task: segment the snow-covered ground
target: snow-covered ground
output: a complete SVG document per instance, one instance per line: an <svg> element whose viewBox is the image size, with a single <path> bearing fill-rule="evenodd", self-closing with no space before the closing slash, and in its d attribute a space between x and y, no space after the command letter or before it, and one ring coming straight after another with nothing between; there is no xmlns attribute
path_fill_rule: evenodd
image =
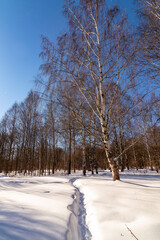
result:
<svg viewBox="0 0 160 240"><path fill-rule="evenodd" d="M101 172L99 175L82 177L79 173L71 176L35 177L0 177L0 240L59 240L132 240L136 239L141 240L160 240L160 175L154 172L142 172L137 173L132 171L121 174L121 181L112 182L111 172Z"/></svg>
<svg viewBox="0 0 160 240"><path fill-rule="evenodd" d="M68 204L72 204L73 200L71 196L74 192L74 187L70 184L68 179L61 177L28 177L14 178L16 177L9 178L5 177L1 177L0 180L0 240L64 240L68 227L67 225L70 214L70 212L67 208Z"/></svg>
<svg viewBox="0 0 160 240"><path fill-rule="evenodd" d="M111 174L109 173L96 177L92 177L85 179L79 179L74 182L74 185L79 188L85 197L85 203L87 211L87 223L92 235L92 240L125 240L129 239L148 240L160 240L160 175L151 173L125 173L121 175L121 181L111 182Z"/></svg>

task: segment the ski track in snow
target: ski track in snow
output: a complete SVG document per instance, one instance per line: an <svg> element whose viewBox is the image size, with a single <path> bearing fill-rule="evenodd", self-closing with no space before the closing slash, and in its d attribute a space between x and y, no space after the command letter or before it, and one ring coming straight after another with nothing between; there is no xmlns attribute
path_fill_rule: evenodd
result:
<svg viewBox="0 0 160 240"><path fill-rule="evenodd" d="M72 183L80 177L57 176L47 177L7 177L1 174L0 183L0 240L28 240L32 239L37 240L91 240L91 235L86 224L86 210L84 206L84 196Z"/></svg>
<svg viewBox="0 0 160 240"><path fill-rule="evenodd" d="M72 204L68 206L68 208L71 212L70 219L69 217L68 229L66 237L66 240L91 240L91 236L92 237L88 227L86 224L86 210L84 204L84 194L81 193L78 188L73 185L75 188L75 192L72 196L73 200L73 203ZM73 178L69 180L72 184L79 178Z"/></svg>

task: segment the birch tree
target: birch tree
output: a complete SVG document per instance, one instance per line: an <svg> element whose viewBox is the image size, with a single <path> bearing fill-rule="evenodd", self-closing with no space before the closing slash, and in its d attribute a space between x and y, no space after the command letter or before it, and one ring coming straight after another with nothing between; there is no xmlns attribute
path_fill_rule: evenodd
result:
<svg viewBox="0 0 160 240"><path fill-rule="evenodd" d="M81 0L77 6L73 1L66 1L64 8L64 12L68 23L68 32L62 35L58 39L57 47L45 37L43 37L43 47L41 55L44 63L41 67L42 73L49 76L50 81L55 82L57 87L59 82L67 82L72 86L76 87L82 95L84 100L88 105L93 114L99 121L101 132L100 139L105 150L106 158L112 171L113 180L119 180L119 171L117 163L111 151L111 120L113 108L127 92L132 90L131 89L135 83L134 78L135 72L130 70L130 65L134 58L136 50L136 46L133 42L132 34L130 34L125 15L116 7L110 8L109 9L104 0ZM119 85L121 86L122 92L121 96L117 95ZM112 93L108 99L107 97L108 92L111 91L111 84L112 86Z"/></svg>

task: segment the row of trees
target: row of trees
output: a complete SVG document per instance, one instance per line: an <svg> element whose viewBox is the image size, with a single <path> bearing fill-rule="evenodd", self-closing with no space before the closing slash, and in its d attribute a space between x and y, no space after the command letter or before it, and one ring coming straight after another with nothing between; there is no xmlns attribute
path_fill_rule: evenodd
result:
<svg viewBox="0 0 160 240"><path fill-rule="evenodd" d="M98 167L103 169L110 168L113 175L113 180L119 180L119 169L123 170L131 167L140 168L149 167L158 171L160 166L160 154L159 101L157 92L158 80L158 58L154 53L158 53L158 41L150 41L156 37L153 32L148 32L152 14L156 20L154 27L158 30L159 17L157 8L159 1L153 1L141 2L140 14L143 19L139 32L130 26L126 17L117 6L109 8L103 0L82 0L78 3L73 1L65 0L64 13L68 22L68 31L57 38L59 42L55 45L45 37L42 38L42 49L41 56L44 62L41 66L41 76L37 82L41 88L38 92L31 92L24 102L19 105L15 104L6 114L0 124L0 171L8 172L13 171L29 172L34 173L37 169L39 174L54 173L55 169L65 169L70 174L71 170L82 169L85 176L86 170L97 171ZM152 11L154 6L157 11Z"/></svg>
<svg viewBox="0 0 160 240"><path fill-rule="evenodd" d="M15 103L12 107L5 115L0 123L0 172L4 171L6 174L10 172L37 175L53 174L57 170L63 170L69 174L73 170L82 169L84 175L87 170L98 173L98 168L103 169L111 168L107 161L104 149L100 141L100 126L98 122L93 124L91 115L87 113L86 108L80 121L71 112L70 107L58 105L51 101L44 104L38 93L30 92L24 102L19 105ZM160 166L160 129L157 123L153 125L159 106L153 95L152 102L144 103L145 112L149 113L144 116L144 110L140 112L143 113L137 117L137 122L123 118L123 122L116 112L112 122L112 137L111 148L112 154L118 159L118 166L121 170L133 168L146 168L155 169L158 173ZM82 112L84 106L78 106L79 112ZM151 105L152 111L150 109Z"/></svg>

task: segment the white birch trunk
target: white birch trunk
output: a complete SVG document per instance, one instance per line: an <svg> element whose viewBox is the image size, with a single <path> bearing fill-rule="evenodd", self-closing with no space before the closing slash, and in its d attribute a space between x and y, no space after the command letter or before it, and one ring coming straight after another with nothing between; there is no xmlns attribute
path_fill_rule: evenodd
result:
<svg viewBox="0 0 160 240"><path fill-rule="evenodd" d="M104 120L102 118L101 121L101 127L103 135L104 143L105 153L110 167L112 172L113 181L120 180L119 171L119 170L118 166L117 161L115 161L112 155L111 150L109 139L107 135L107 131Z"/></svg>
<svg viewBox="0 0 160 240"><path fill-rule="evenodd" d="M116 161L115 162L111 153L111 149L109 139L105 118L106 112L106 106L105 99L103 91L103 82L104 78L103 75L103 71L101 59L101 46L99 32L98 26L95 18L95 25L97 40L98 46L97 44L98 49L97 60L98 60L99 74L99 95L97 91L98 100L97 98L98 105L99 106L97 106L100 113L101 131L102 129L103 140L106 156L110 167L112 172L113 181L118 180L120 179L119 174L119 170Z"/></svg>

